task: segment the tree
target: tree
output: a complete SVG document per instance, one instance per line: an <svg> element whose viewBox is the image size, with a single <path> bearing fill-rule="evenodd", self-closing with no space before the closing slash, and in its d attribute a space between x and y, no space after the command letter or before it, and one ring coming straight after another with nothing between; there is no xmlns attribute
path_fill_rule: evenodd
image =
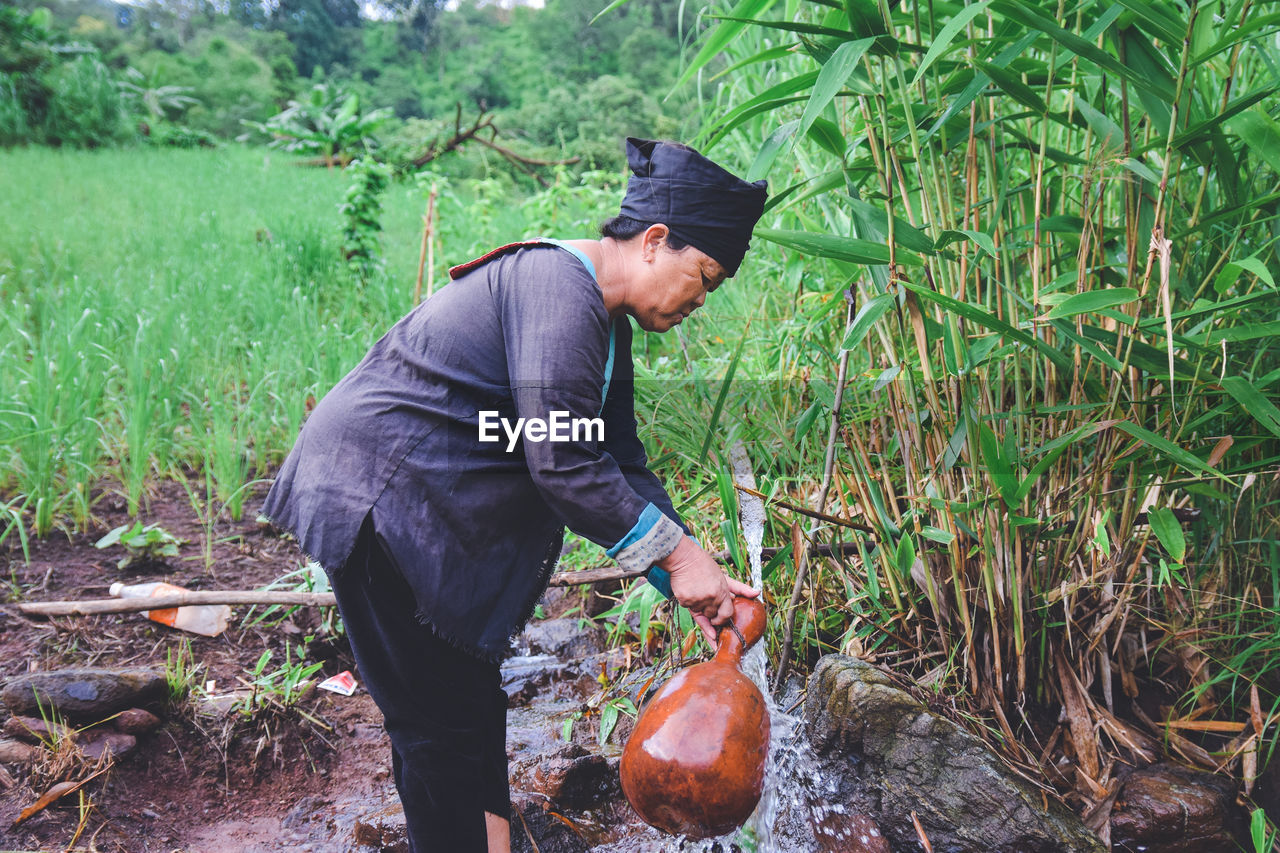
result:
<svg viewBox="0 0 1280 853"><path fill-rule="evenodd" d="M347 64L350 60L352 41L347 31L358 29L360 22L358 7L353 0L282 0L271 13L270 27L285 33L295 48L295 63L299 73L306 77L310 77L317 66L327 68L337 63Z"/></svg>

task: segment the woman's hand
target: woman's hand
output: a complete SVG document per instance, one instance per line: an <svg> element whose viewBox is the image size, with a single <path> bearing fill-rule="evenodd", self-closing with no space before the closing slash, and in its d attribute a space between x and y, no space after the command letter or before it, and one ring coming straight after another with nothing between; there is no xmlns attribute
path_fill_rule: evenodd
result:
<svg viewBox="0 0 1280 853"><path fill-rule="evenodd" d="M753 598L759 595L759 591L727 576L714 559L687 535L668 556L657 562L659 566L670 573L672 593L679 603L689 609L695 621L702 630L709 644L714 648L716 640L715 626L726 625L731 619L734 611L733 600L735 596Z"/></svg>

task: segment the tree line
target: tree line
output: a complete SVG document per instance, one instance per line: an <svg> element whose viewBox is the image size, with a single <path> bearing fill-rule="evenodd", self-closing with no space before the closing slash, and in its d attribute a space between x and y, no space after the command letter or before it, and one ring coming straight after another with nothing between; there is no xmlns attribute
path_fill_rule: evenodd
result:
<svg viewBox="0 0 1280 853"><path fill-rule="evenodd" d="M586 166L616 165L621 159L617 140L625 134L674 135L685 109L661 100L675 81L682 45L694 39L695 17L662 0L635 0L596 21L599 0L550 0L544 8L504 7L473 0L445 9L441 0L386 0L363 8L354 0L291 0L220 3L207 0L157 0L138 6L99 0L51 0L45 3L26 2L0 10L0 143L92 147L140 141L179 145L208 144L245 135L247 123L262 123L324 84L329 95L357 95L362 110L385 108L395 116L381 127L379 137L405 156L462 110L467 119L496 112L502 133L536 155L581 156Z"/></svg>

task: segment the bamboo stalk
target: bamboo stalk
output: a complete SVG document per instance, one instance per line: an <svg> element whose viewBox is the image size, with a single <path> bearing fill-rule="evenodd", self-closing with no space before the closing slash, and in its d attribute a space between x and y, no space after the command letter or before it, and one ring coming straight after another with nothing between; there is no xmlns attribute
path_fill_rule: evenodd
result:
<svg viewBox="0 0 1280 853"><path fill-rule="evenodd" d="M195 591L143 598L118 598L19 603L15 606L22 613L35 616L93 615L167 609L176 607L215 604L266 606L275 605L323 607L336 605L333 593L315 593L278 590L217 590L213 591ZM643 572L629 571L608 566L554 573L548 583L551 588L631 579L642 576ZM817 545L814 552L825 557L856 553L856 542ZM784 549L774 547L762 548L762 560L771 559ZM728 551L711 554L720 563L732 562Z"/></svg>
<svg viewBox="0 0 1280 853"><path fill-rule="evenodd" d="M435 214L435 202L437 194L437 185L433 184L430 192L426 210L423 217L423 226L418 274L415 286L413 302L415 306L422 301L422 294L424 279L424 269L426 270L427 296L432 294L434 275L434 247L433 243Z"/></svg>

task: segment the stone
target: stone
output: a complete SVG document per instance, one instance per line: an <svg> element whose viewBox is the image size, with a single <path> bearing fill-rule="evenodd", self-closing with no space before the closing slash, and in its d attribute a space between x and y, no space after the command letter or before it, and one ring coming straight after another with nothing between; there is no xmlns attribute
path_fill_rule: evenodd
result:
<svg viewBox="0 0 1280 853"><path fill-rule="evenodd" d="M0 765L7 764L29 764L34 761L38 753L38 748L29 744L16 740L0 739Z"/></svg>
<svg viewBox="0 0 1280 853"><path fill-rule="evenodd" d="M75 668L46 672L28 673L10 678L0 690L0 699L13 714L39 714L39 708L56 709L59 713L73 718L98 719L135 706L143 705L164 695L167 685L162 671L142 668L112 670L99 668Z"/></svg>
<svg viewBox="0 0 1280 853"><path fill-rule="evenodd" d="M4 732L14 738L33 744L46 743L75 738L75 733L70 727L54 721L47 721L41 718L18 715L14 715L7 720L4 727Z"/></svg>
<svg viewBox="0 0 1280 853"><path fill-rule="evenodd" d="M76 742L82 755L88 760L96 761L108 753L115 759L121 759L135 750L137 745L137 739L132 735L104 729L92 729L81 734Z"/></svg>
<svg viewBox="0 0 1280 853"><path fill-rule="evenodd" d="M616 766L611 764L604 756L590 753L578 744L564 744L551 751L521 761L513 767L512 778L513 784L522 791L540 794L547 798L554 808L581 810L594 808L619 793Z"/></svg>
<svg viewBox="0 0 1280 853"><path fill-rule="evenodd" d="M592 623L581 626L578 618L559 618L530 623L515 641L529 655L550 655L562 661L574 661L602 652L605 647L607 632L603 627Z"/></svg>
<svg viewBox="0 0 1280 853"><path fill-rule="evenodd" d="M356 820L352 830L352 839L356 846L369 847L382 853L410 853L406 822L402 808L397 801Z"/></svg>
<svg viewBox="0 0 1280 853"><path fill-rule="evenodd" d="M511 808L510 829L511 853L586 853L592 848L585 839L568 824L563 816L554 813L545 799L535 794L513 795Z"/></svg>
<svg viewBox="0 0 1280 853"><path fill-rule="evenodd" d="M280 822L283 827L292 829L296 828L318 816L324 814L323 810L330 805L329 801L321 797L312 795L301 798L290 810Z"/></svg>
<svg viewBox="0 0 1280 853"><path fill-rule="evenodd" d="M814 836L820 853L892 853L889 843L880 830L875 820L864 814L851 814L842 810L820 809L812 817Z"/></svg>
<svg viewBox="0 0 1280 853"><path fill-rule="evenodd" d="M118 714L112 722L117 731L136 736L147 734L157 729L162 722L159 717L144 709L138 708L130 708Z"/></svg>
<svg viewBox="0 0 1280 853"><path fill-rule="evenodd" d="M874 820L894 849L917 850L920 843L910 816L915 812L934 850L952 853L1105 853L1106 847L1069 808L1051 798L1046 801L1040 790L1008 769L986 744L954 723L928 710L875 667L850 657L829 654L820 661L810 680L804 712L805 731L819 758L823 777L835 782L830 801Z"/></svg>
<svg viewBox="0 0 1280 853"><path fill-rule="evenodd" d="M1156 764L1131 772L1121 781L1110 817L1112 848L1118 852L1157 851L1161 853L1216 853L1241 847L1248 849L1245 817L1235 803L1236 793L1234 781L1224 777L1195 771L1169 764Z"/></svg>

